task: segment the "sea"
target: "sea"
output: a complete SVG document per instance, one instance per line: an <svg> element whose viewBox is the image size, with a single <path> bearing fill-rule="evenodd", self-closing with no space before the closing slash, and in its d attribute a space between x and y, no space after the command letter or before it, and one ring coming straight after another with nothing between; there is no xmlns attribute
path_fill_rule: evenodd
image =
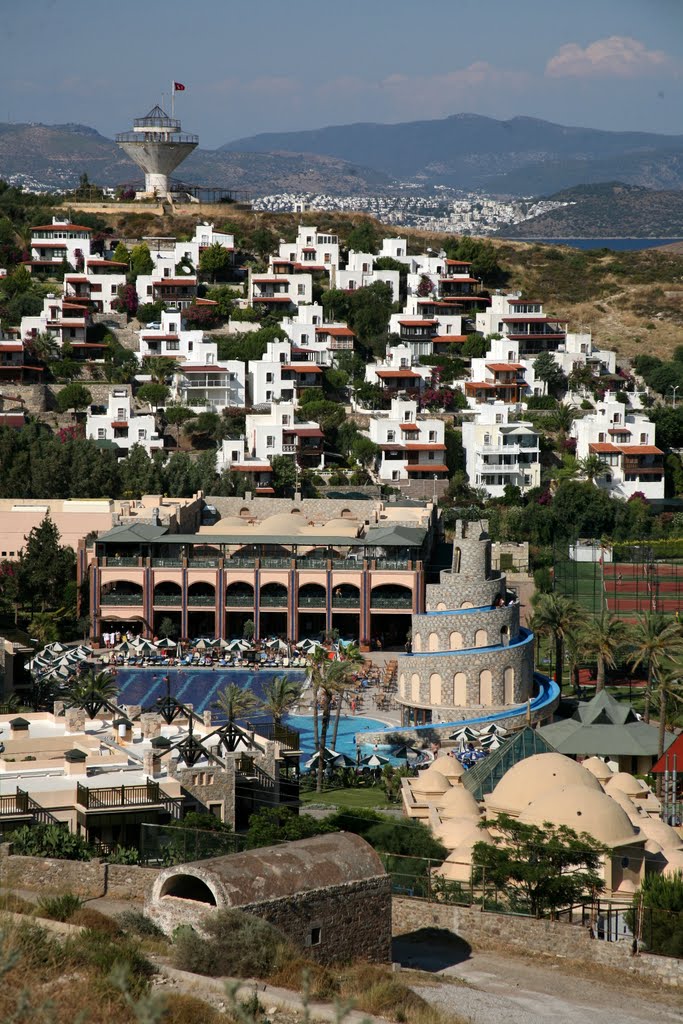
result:
<svg viewBox="0 0 683 1024"><path fill-rule="evenodd" d="M682 242L683 238L677 237L667 238L525 238L518 238L513 240L572 247L584 250L606 248L617 251L638 250L668 245L677 242Z"/></svg>

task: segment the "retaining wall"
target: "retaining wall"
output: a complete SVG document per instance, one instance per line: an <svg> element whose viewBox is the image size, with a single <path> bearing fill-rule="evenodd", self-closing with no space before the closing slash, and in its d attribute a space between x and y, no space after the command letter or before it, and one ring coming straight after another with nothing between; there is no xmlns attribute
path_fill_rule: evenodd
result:
<svg viewBox="0 0 683 1024"><path fill-rule="evenodd" d="M609 942L591 938L588 928L566 923L482 912L479 908L446 906L403 897L394 897L392 901L392 926L394 936L409 933L424 928L445 928L457 935L475 949L501 945L517 947L526 954L535 953L602 965L643 976L662 985L683 988L683 960L643 953L633 957L629 941Z"/></svg>
<svg viewBox="0 0 683 1024"><path fill-rule="evenodd" d="M158 870L144 867L106 864L96 859L88 862L12 855L9 851L11 844L3 844L0 848L0 886L5 889L23 889L43 894L73 893L81 898L88 899L106 896L112 899L144 902L150 895Z"/></svg>

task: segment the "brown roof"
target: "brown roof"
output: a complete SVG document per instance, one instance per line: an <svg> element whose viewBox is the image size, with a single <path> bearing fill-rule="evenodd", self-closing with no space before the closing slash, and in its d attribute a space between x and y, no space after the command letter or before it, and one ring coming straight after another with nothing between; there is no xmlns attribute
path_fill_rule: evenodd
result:
<svg viewBox="0 0 683 1024"><path fill-rule="evenodd" d="M292 371L296 373L309 373L322 374L323 372L321 368L314 364L307 364L291 364L283 365L281 369L288 371Z"/></svg>
<svg viewBox="0 0 683 1024"><path fill-rule="evenodd" d="M392 379L414 379L419 377L421 375L415 371L405 368L393 370L392 369L382 370L377 370L375 375L381 378Z"/></svg>
<svg viewBox="0 0 683 1024"><path fill-rule="evenodd" d="M70 224L61 224L39 225L31 228L32 231L63 230L72 230L92 232L92 228L86 226L68 223Z"/></svg>
<svg viewBox="0 0 683 1024"><path fill-rule="evenodd" d="M400 430L412 432L415 431L419 431L419 426L415 423L400 423Z"/></svg>
<svg viewBox="0 0 683 1024"><path fill-rule="evenodd" d="M412 464L408 464L405 468L408 473L415 472L423 472L427 471L433 473L448 473L448 468L445 464L427 463L414 463Z"/></svg>
<svg viewBox="0 0 683 1024"><path fill-rule="evenodd" d="M406 445L407 450L412 451L446 451L446 445L437 443L412 443L408 442Z"/></svg>
<svg viewBox="0 0 683 1024"><path fill-rule="evenodd" d="M525 369L524 364L512 363L489 363L485 364L487 368L495 372L501 372L521 370Z"/></svg>
<svg viewBox="0 0 683 1024"><path fill-rule="evenodd" d="M594 453L598 454L619 453L620 449L611 443L601 442L598 442L589 444L589 450Z"/></svg>
<svg viewBox="0 0 683 1024"><path fill-rule="evenodd" d="M622 445L618 447L622 453L630 455L649 455L649 454L664 455L663 451L654 445Z"/></svg>

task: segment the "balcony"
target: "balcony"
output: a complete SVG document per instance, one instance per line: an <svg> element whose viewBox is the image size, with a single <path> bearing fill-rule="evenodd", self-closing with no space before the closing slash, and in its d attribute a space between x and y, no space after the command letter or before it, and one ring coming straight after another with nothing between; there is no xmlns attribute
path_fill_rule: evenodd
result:
<svg viewBox="0 0 683 1024"><path fill-rule="evenodd" d="M297 568L301 570L312 569L326 569L328 564L327 559L301 557L296 560Z"/></svg>
<svg viewBox="0 0 683 1024"><path fill-rule="evenodd" d="M90 788L77 782L77 803L87 810L101 810L139 806L160 805L171 811L174 816L179 816L174 812L180 809L181 801L167 796L157 782L149 781L143 785L138 786L94 787Z"/></svg>
<svg viewBox="0 0 683 1024"><path fill-rule="evenodd" d="M282 454L296 454L297 450L297 444L282 444Z"/></svg>
<svg viewBox="0 0 683 1024"><path fill-rule="evenodd" d="M136 594L105 593L100 595L100 604L104 606L138 606L143 604L143 598L142 593Z"/></svg>
<svg viewBox="0 0 683 1024"><path fill-rule="evenodd" d="M225 568L255 568L255 558L253 557L234 556L225 562Z"/></svg>
<svg viewBox="0 0 683 1024"><path fill-rule="evenodd" d="M139 564L139 557L119 556L106 556L106 566L129 567L137 567Z"/></svg>
<svg viewBox="0 0 683 1024"><path fill-rule="evenodd" d="M292 558L282 557L264 557L260 559L260 566L263 568L267 568L290 569L292 564Z"/></svg>
<svg viewBox="0 0 683 1024"><path fill-rule="evenodd" d="M197 594L189 594L187 600L188 607L215 607L216 603L215 595Z"/></svg>
<svg viewBox="0 0 683 1024"><path fill-rule="evenodd" d="M325 608L326 604L326 599L325 595L298 595L298 606L301 608Z"/></svg>
<svg viewBox="0 0 683 1024"><path fill-rule="evenodd" d="M156 568L181 568L183 565L183 559L181 558L166 557L160 558L152 557L151 562L152 566Z"/></svg>
<svg viewBox="0 0 683 1024"><path fill-rule="evenodd" d="M220 560L219 556L208 557L192 558L188 559L188 568L218 568Z"/></svg>
<svg viewBox="0 0 683 1024"><path fill-rule="evenodd" d="M154 605L160 607L177 607L182 605L182 594L169 594L167 595L154 595Z"/></svg>
<svg viewBox="0 0 683 1024"><path fill-rule="evenodd" d="M333 596L332 603L332 609L343 608L350 608L358 610L360 605L360 595L354 596Z"/></svg>
<svg viewBox="0 0 683 1024"><path fill-rule="evenodd" d="M410 567L410 563L406 560L394 559L379 558L375 560L375 567L378 569L388 569L409 571Z"/></svg>
<svg viewBox="0 0 683 1024"><path fill-rule="evenodd" d="M371 609L412 609L412 596L382 597L373 597L371 599Z"/></svg>
<svg viewBox="0 0 683 1024"><path fill-rule="evenodd" d="M234 595L230 594L226 594L226 607L243 607L254 608L254 594L238 594Z"/></svg>
<svg viewBox="0 0 683 1024"><path fill-rule="evenodd" d="M267 594L265 595L261 595L259 603L261 607L285 608L286 609L288 601L288 594L279 595Z"/></svg>

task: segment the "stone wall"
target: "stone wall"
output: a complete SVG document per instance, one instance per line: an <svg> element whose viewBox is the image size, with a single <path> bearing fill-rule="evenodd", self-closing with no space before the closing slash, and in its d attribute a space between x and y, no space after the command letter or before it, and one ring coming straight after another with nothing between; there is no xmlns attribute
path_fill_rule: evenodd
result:
<svg viewBox="0 0 683 1024"><path fill-rule="evenodd" d="M47 389L45 384L41 383L30 384L4 383L2 387L3 402L0 406L3 410L13 408L18 404L22 404L26 412L33 416L37 416L45 412L47 408Z"/></svg>
<svg viewBox="0 0 683 1024"><path fill-rule="evenodd" d="M446 928L475 948L488 948L502 945L517 947L526 955L532 954L550 955L587 963L596 963L646 977L663 985L683 988L683 960L646 954L632 956L630 941L608 942L591 938L587 928L567 923L483 912L478 908L445 906L405 897L394 897L392 904L393 935L402 935L424 928Z"/></svg>
<svg viewBox="0 0 683 1024"><path fill-rule="evenodd" d="M144 902L151 894L152 887L157 874L157 869L134 866L108 865L96 859L88 862L29 857L10 854L11 844L2 844L0 848L0 885L6 889L23 889L43 894L54 894L70 892L84 899L89 899L107 896L114 899Z"/></svg>
<svg viewBox="0 0 683 1024"><path fill-rule="evenodd" d="M466 578L449 570L441 571L439 584L428 584L426 588L426 611L452 610L464 607L492 607L497 596L506 596L506 574L492 572L489 578Z"/></svg>
<svg viewBox="0 0 683 1024"><path fill-rule="evenodd" d="M456 612L416 614L412 616L413 653L423 653L430 650L444 651L500 644L503 629L507 628L507 639L514 639L519 631L519 604L515 603L498 608L488 607L483 611L472 611L465 614ZM484 631L486 638L476 636L479 631Z"/></svg>

